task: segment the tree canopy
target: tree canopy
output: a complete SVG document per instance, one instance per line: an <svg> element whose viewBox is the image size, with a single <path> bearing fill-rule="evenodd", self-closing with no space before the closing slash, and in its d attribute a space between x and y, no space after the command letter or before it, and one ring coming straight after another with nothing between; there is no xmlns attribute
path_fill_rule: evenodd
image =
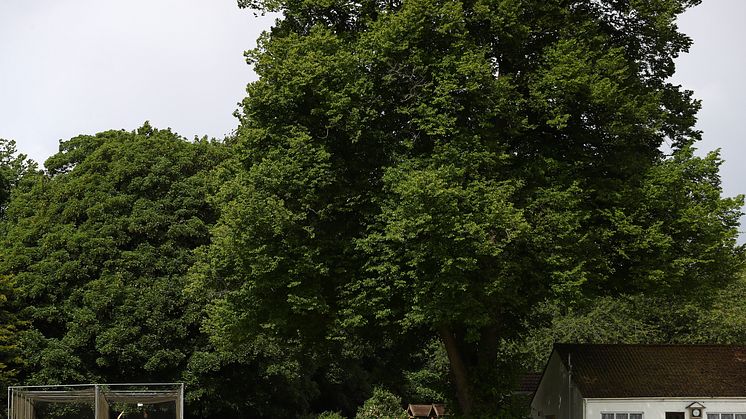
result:
<svg viewBox="0 0 746 419"><path fill-rule="evenodd" d="M203 140L188 142L167 130L157 130L146 124L135 132L109 131L92 136L80 136L60 143L60 152L46 160L46 172L32 171L25 175L6 211L6 231L0 256L0 278L13 277L14 296L11 302L29 325L19 336L23 352L25 384L47 384L77 382L158 382L179 380L200 339L199 326L201 308L191 303L184 295L185 276L194 259L192 249L209 242L209 227L217 216L207 200L209 186L206 171L222 160L223 146Z"/></svg>
<svg viewBox="0 0 746 419"><path fill-rule="evenodd" d="M292 343L301 359L344 359L351 349L362 364L381 360L374 349L389 345L402 351L402 336L438 336L446 348L461 410L467 414L491 410L491 403L503 390L496 375L500 341L521 334L537 304L554 299L580 305L589 297L640 293L664 295L721 286L735 279L743 255L735 241L742 200L721 198L717 154L695 158L692 147L701 136L694 126L699 105L690 92L670 83L675 59L692 41L676 29L676 17L697 1L461 1L415 0L403 2L272 1L243 2L243 6L281 12L283 16L248 55L260 79L249 85L233 150L236 176L225 183L218 197L222 209L200 285L221 291L213 304L207 330L225 351Z"/></svg>

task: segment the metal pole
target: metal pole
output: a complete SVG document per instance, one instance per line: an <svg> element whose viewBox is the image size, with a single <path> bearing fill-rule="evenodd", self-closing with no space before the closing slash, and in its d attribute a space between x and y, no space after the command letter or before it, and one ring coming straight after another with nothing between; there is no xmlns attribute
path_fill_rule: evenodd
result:
<svg viewBox="0 0 746 419"><path fill-rule="evenodd" d="M11 419L11 413L12 409L11 406L12 401L11 400L11 387L8 387L7 392L7 418L10 419Z"/></svg>
<svg viewBox="0 0 746 419"><path fill-rule="evenodd" d="M572 381L573 369L571 356L571 352L569 352L568 355L568 406L568 419L572 419Z"/></svg>
<svg viewBox="0 0 746 419"><path fill-rule="evenodd" d="M185 418L184 405L184 401L185 385L182 381L181 385L180 394L181 417L177 419L183 419Z"/></svg>
<svg viewBox="0 0 746 419"><path fill-rule="evenodd" d="M98 419L100 418L99 411L99 397L100 399L99 392L99 387L97 383L94 387L94 415L94 419Z"/></svg>
<svg viewBox="0 0 746 419"><path fill-rule="evenodd" d="M110 387L113 386L177 386L181 384L182 383L175 383L171 382L173 383L104 383L105 385Z"/></svg>

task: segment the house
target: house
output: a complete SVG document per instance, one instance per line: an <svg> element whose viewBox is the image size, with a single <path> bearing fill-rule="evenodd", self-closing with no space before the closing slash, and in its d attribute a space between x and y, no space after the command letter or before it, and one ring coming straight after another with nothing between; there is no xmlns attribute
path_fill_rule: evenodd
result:
<svg viewBox="0 0 746 419"><path fill-rule="evenodd" d="M447 417L446 408L445 404L426 404L428 405L409 404L406 412L409 419L425 419Z"/></svg>
<svg viewBox="0 0 746 419"><path fill-rule="evenodd" d="M531 418L538 419L746 419L746 346L714 345L620 345L556 344L553 350L531 402Z"/></svg>

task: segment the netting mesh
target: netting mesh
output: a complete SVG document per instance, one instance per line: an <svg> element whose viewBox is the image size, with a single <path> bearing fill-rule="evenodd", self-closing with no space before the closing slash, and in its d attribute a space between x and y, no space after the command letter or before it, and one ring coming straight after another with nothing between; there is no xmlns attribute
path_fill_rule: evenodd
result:
<svg viewBox="0 0 746 419"><path fill-rule="evenodd" d="M80 419L84 418L103 419L183 419L184 384L92 384L87 385L16 387L11 387L8 394L9 414L8 419Z"/></svg>

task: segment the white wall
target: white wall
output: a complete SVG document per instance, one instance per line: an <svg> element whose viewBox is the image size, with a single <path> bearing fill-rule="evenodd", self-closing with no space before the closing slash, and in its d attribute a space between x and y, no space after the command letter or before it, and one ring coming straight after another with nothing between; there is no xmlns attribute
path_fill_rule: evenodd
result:
<svg viewBox="0 0 746 419"><path fill-rule="evenodd" d="M640 412L644 414L643 419L665 419L665 412L685 412L685 418L690 419L689 414L686 407L694 402L698 402L705 406L703 410L703 419L707 413L746 413L746 398L715 399L711 398L677 398L671 399L651 398L649 399L586 399L586 415L584 419L601 419L601 413L616 412L628 412L633 413ZM580 419L581 415L576 417Z"/></svg>
<svg viewBox="0 0 746 419"><path fill-rule="evenodd" d="M554 415L558 419L567 419L582 418L583 410L583 399L579 391L575 385L570 382L568 371L555 351L551 356L538 388L532 401L531 406L531 414L533 419L544 419L548 416Z"/></svg>

